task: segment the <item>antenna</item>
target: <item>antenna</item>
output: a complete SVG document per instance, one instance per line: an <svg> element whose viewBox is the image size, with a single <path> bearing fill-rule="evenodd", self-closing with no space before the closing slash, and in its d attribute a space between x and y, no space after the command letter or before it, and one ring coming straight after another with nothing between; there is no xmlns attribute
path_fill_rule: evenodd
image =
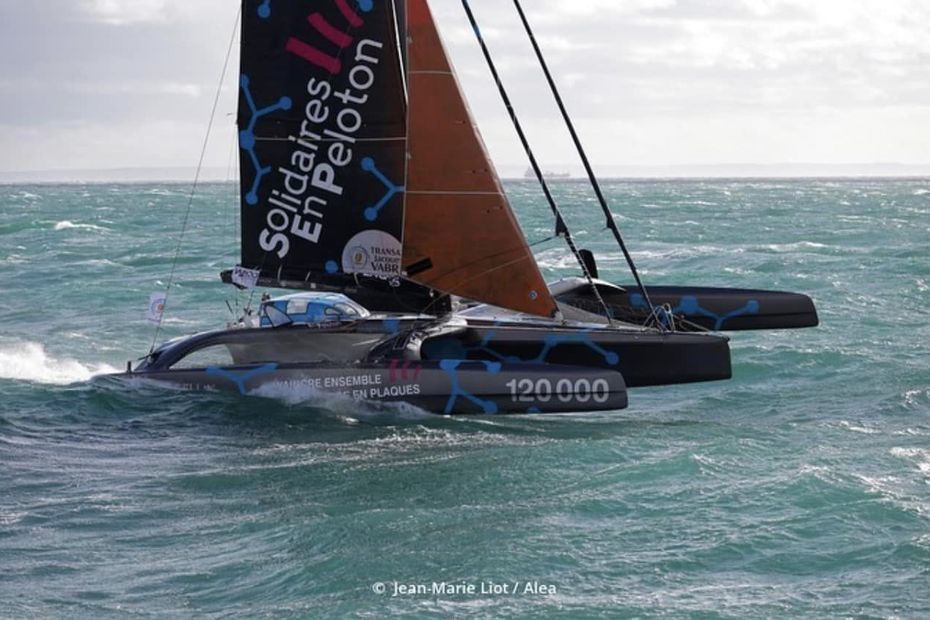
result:
<svg viewBox="0 0 930 620"><path fill-rule="evenodd" d="M521 6L520 0L513 0L527 34L558 106L580 157L583 163L590 182L594 190L607 221L606 226L610 229L623 253L651 315L655 316L655 310L647 291L641 279L632 257L627 248L608 204L572 121L569 115L531 27Z"/></svg>
<svg viewBox="0 0 930 620"><path fill-rule="evenodd" d="M556 219L556 235L563 237L581 267L584 276L590 285L595 296L604 309L608 324L612 323L611 311L599 292L586 263L578 249L555 200L552 195L548 184L529 143L512 103L500 77L485 41L469 4L468 0L462 0L462 4L477 38L483 53L520 140L529 159L532 168L541 186L550 208Z"/></svg>

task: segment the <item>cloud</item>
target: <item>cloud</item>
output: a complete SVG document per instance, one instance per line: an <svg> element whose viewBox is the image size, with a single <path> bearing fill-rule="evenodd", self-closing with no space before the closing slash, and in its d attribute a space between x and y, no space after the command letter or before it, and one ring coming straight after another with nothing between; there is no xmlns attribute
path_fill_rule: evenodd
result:
<svg viewBox="0 0 930 620"><path fill-rule="evenodd" d="M168 0L84 0L81 6L87 16L91 19L114 25L119 25L146 22L161 22L168 21L170 14Z"/></svg>
<svg viewBox="0 0 930 620"><path fill-rule="evenodd" d="M230 7L235 7L237 3L232 3L221 0L198 0L194 1L184 0L80 0L80 8L85 19L114 26L122 26L144 24L166 24L203 19L230 14Z"/></svg>
<svg viewBox="0 0 930 620"><path fill-rule="evenodd" d="M603 163L810 161L891 160L930 162L930 35L930 2L918 0L527 0L523 5L590 152ZM83 167L88 157L101 166L122 166L127 157L136 165L166 165L189 148L196 153L205 123L238 6L229 0L44 0L40 2L1 0L0 55L9 60L0 79L0 151L14 154L28 137L27 157L4 156L0 167L25 168L55 156L55 167ZM553 166L573 159L571 146L511 2L472 0L472 5L516 107L538 152ZM431 4L482 132L496 161L519 164L524 158L458 0L436 0ZM236 109L235 68L221 103L221 115ZM209 165L225 166L229 155L221 148ZM81 150L61 148L62 139L88 143ZM133 153L124 136L145 147Z"/></svg>
<svg viewBox="0 0 930 620"><path fill-rule="evenodd" d="M13 171L19 170L94 169L146 167L192 167L196 165L206 128L206 116L201 123L199 118L188 122L171 120L143 119L134 121L52 122L27 126L12 126L0 124L0 133L5 143L16 144L16 149L8 148L0 151L0 170ZM232 119L218 119L218 123L214 126L208 152L208 166L227 167L236 133Z"/></svg>
<svg viewBox="0 0 930 620"><path fill-rule="evenodd" d="M590 151L603 163L671 162L890 161L930 161L930 40L924 26L930 22L930 3L913 0L695 0L574 3L567 0L542 0L523 4ZM558 115L510 3L473 3L510 93L538 152L551 162L571 162L573 152L558 121ZM474 35L462 27L453 7L438 12L457 66L490 150L498 161L520 162L523 151L508 129L482 59L474 53Z"/></svg>

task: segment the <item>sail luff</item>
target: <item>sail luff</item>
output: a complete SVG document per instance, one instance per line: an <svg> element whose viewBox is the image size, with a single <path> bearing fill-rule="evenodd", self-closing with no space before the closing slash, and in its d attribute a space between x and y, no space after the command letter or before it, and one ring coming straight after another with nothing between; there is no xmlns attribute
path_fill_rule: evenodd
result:
<svg viewBox="0 0 930 620"><path fill-rule="evenodd" d="M539 316L555 316L557 308L517 222L463 95L426 0L406 0L408 114L407 119L407 164L402 266L408 278L432 288L471 299Z"/></svg>

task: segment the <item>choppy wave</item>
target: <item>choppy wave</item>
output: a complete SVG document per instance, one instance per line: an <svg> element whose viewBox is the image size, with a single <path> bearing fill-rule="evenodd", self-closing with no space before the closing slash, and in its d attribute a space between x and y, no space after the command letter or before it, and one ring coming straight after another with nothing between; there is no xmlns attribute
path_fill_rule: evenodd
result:
<svg viewBox="0 0 930 620"><path fill-rule="evenodd" d="M13 198L30 201L36 201L41 199L41 195L28 191L22 190L24 191L15 192L11 195Z"/></svg>
<svg viewBox="0 0 930 620"><path fill-rule="evenodd" d="M19 265L27 262L27 259L20 255L15 254L11 254L5 258L0 259L0 266L10 266Z"/></svg>
<svg viewBox="0 0 930 620"><path fill-rule="evenodd" d="M440 615L533 616L685 616L704 613L742 617L925 617L930 541L930 332L921 317L927 301L927 181L631 182L608 185L609 201L624 208L624 233L647 284L696 284L800 291L815 297L824 323L814 330L732 333L732 381L631 391L629 411L551 416L445 417L318 392L308 384L271 384L247 399L228 391L193 391L135 378L88 377L150 347L153 329L141 317L145 299L166 284L186 201L158 198L176 191L172 186L25 187L42 200L9 200L16 208L0 211L3 240L0 298L0 570L0 618L122 614L286 616ZM227 321L226 287L205 281L238 258L233 185L207 186L175 275L170 309L160 339L206 330ZM539 579L559 587L557 597L392 598L373 595L372 583L395 580L429 581L440 579ZM554 185L579 243L595 252L605 280L629 282L625 261L581 184ZM528 184L506 187L529 239L546 239L552 219ZM560 243L534 245L553 279L579 271ZM108 561L87 563L89 551ZM695 200L719 203L696 210ZM229 300L245 305L248 292Z"/></svg>
<svg viewBox="0 0 930 620"><path fill-rule="evenodd" d="M89 380L95 375L119 372L115 368L106 364L86 364L74 359L66 358L56 358L49 355L42 344L31 342L0 345L0 379L7 379L54 385L66 385Z"/></svg>

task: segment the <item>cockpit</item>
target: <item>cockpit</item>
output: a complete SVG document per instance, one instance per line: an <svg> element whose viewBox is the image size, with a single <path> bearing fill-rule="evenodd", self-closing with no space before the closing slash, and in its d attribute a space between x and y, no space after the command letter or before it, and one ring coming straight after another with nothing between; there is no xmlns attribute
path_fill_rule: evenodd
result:
<svg viewBox="0 0 930 620"><path fill-rule="evenodd" d="M368 318L372 315L367 309L342 294L304 292L263 301L260 311L260 327L281 327L289 325L330 326L340 324L357 322Z"/></svg>

